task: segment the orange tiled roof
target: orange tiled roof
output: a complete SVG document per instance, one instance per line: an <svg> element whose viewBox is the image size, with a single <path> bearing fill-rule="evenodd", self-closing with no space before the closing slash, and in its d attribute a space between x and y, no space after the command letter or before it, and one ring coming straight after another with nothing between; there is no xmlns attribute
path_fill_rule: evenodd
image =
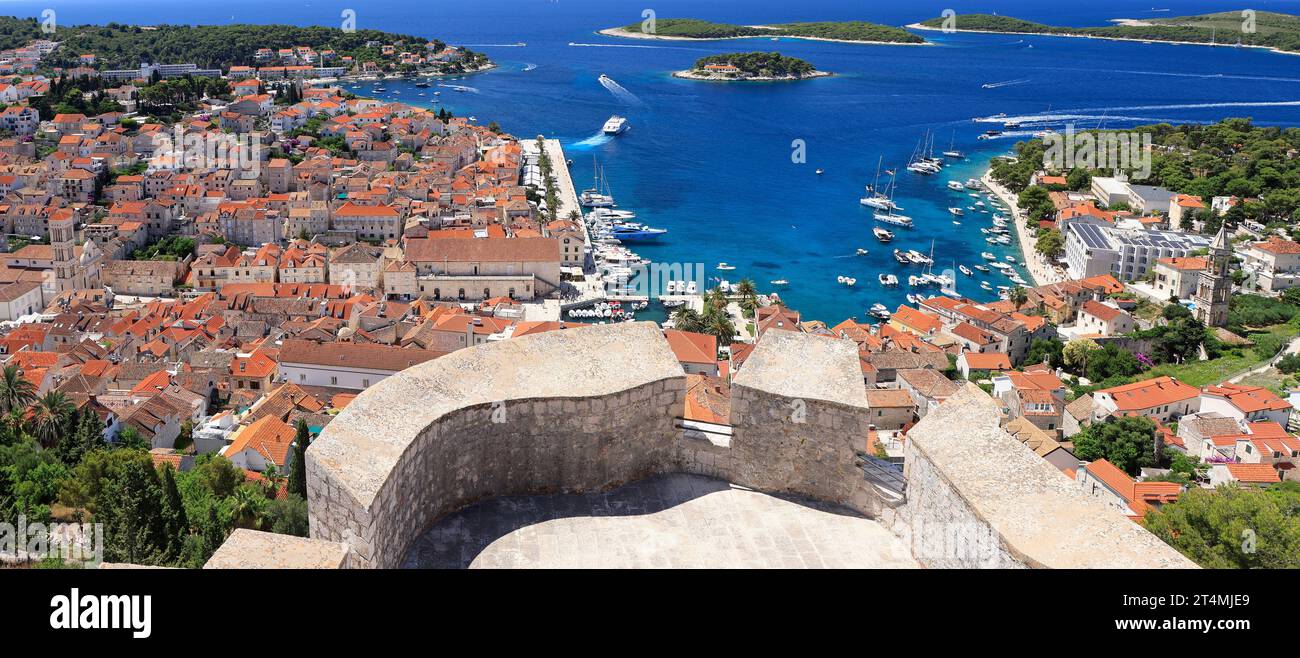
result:
<svg viewBox="0 0 1300 658"><path fill-rule="evenodd" d="M1126 385L1101 390L1096 393L1109 395L1115 401L1118 411L1133 411L1147 409L1174 403L1199 396L1200 390L1167 376L1163 376Z"/></svg>

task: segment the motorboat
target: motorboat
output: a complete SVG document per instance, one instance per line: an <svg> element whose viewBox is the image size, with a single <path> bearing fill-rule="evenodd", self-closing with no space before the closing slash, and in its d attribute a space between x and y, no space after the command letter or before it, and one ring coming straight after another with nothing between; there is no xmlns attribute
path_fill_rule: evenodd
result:
<svg viewBox="0 0 1300 658"><path fill-rule="evenodd" d="M875 227L873 230L873 234L881 243L888 243L892 241L895 236L891 231L880 227Z"/></svg>
<svg viewBox="0 0 1300 658"><path fill-rule="evenodd" d="M732 271L736 269L735 266L730 265L724 262L717 264L716 270L725 271Z"/></svg>
<svg viewBox="0 0 1300 658"><path fill-rule="evenodd" d="M894 249L893 254L894 258L901 264L912 264L912 261L906 253L898 249Z"/></svg>
<svg viewBox="0 0 1300 658"><path fill-rule="evenodd" d="M876 318L883 320L888 320L892 315L884 304L876 303L869 308L868 314Z"/></svg>
<svg viewBox="0 0 1300 658"><path fill-rule="evenodd" d="M947 182L947 186L950 190L959 191L964 191L964 186L960 181L951 180Z"/></svg>
<svg viewBox="0 0 1300 658"><path fill-rule="evenodd" d="M969 277L974 275L973 271L969 268L964 265L960 265L958 269L963 274Z"/></svg>
<svg viewBox="0 0 1300 658"><path fill-rule="evenodd" d="M868 254L868 250L867 250L863 248L858 248L856 251L856 255L861 256L869 255Z"/></svg>
<svg viewBox="0 0 1300 658"><path fill-rule="evenodd" d="M856 278L842 276L837 277L837 282L844 285L851 287L856 285Z"/></svg>
<svg viewBox="0 0 1300 658"><path fill-rule="evenodd" d="M889 287L897 286L899 282L896 276L891 274L879 273L878 278L881 285Z"/></svg>
<svg viewBox="0 0 1300 658"><path fill-rule="evenodd" d="M784 279L770 280L770 284L778 286L789 286L789 281Z"/></svg>
<svg viewBox="0 0 1300 658"><path fill-rule="evenodd" d="M980 256L986 260L993 261L997 260L996 256L990 252L982 252Z"/></svg>
<svg viewBox="0 0 1300 658"><path fill-rule="evenodd" d="M957 216L963 216L965 213L965 211L959 207L951 207L947 209L952 215Z"/></svg>
<svg viewBox="0 0 1300 658"><path fill-rule="evenodd" d="M629 126L626 117L615 115L609 118L602 128L603 135L617 135L621 134L627 130Z"/></svg>
<svg viewBox="0 0 1300 658"><path fill-rule="evenodd" d="M990 273L991 269L984 265L974 265L974 269L983 273Z"/></svg>

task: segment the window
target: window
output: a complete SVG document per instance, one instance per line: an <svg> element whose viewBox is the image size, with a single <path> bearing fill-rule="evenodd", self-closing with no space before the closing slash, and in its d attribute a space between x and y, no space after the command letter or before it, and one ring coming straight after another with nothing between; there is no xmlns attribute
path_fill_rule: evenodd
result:
<svg viewBox="0 0 1300 658"><path fill-rule="evenodd" d="M336 385L338 384L338 380L337 376L332 376L331 379L331 383L332 385Z"/></svg>

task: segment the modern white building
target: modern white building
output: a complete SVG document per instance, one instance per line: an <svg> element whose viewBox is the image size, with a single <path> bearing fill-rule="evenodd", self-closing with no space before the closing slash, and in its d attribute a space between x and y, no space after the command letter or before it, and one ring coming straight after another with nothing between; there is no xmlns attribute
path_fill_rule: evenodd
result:
<svg viewBox="0 0 1300 658"><path fill-rule="evenodd" d="M1066 258L1071 279L1082 279L1104 274L1109 274L1122 281L1131 281L1145 276L1158 260L1168 258L1185 258L1194 251L1209 247L1210 240L1200 235L1170 231L1126 229L1071 222L1066 231Z"/></svg>

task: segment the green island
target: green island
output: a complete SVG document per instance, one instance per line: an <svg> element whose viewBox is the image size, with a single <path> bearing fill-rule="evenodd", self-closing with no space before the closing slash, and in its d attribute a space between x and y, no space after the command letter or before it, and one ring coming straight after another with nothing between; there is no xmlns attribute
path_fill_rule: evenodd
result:
<svg viewBox="0 0 1300 658"><path fill-rule="evenodd" d="M97 68L124 69L137 67L143 62L181 62L197 64L201 68L228 68L232 66L258 65L257 52L266 49L274 51L308 45L319 51L332 51L338 58L351 57L353 61L385 63L396 58L376 44L404 44L411 50L441 52L449 46L440 40L368 29L346 31L335 27L278 25L169 25L141 26L112 23L99 25L59 26L54 35L45 34L36 18L0 17L0 49L18 48L36 40L48 39L59 42L60 47L42 59L41 65L68 69L80 66L79 54L95 53ZM463 57L446 66L446 74L479 70L491 64L485 55L461 49ZM416 68L394 62L394 69L411 72Z"/></svg>
<svg viewBox="0 0 1300 658"><path fill-rule="evenodd" d="M703 57L696 61L692 69L675 73L675 77L700 80L729 81L753 81L794 80L830 76L829 72L819 71L810 63L801 59L784 56L778 52L755 52L723 54Z"/></svg>
<svg viewBox="0 0 1300 658"><path fill-rule="evenodd" d="M705 40L742 38L785 37L846 42L923 45L927 43L922 37L901 28L858 21L826 22L805 22L765 25L736 25L684 18L666 18L655 21L653 32L646 32L641 23L601 30L600 33L609 36L656 39L701 39Z"/></svg>
<svg viewBox="0 0 1300 658"><path fill-rule="evenodd" d="M960 14L954 18L956 31L1054 35L1125 40L1269 48L1281 52L1300 53L1300 16L1259 11L1253 13L1253 31L1247 31L1248 20L1241 10L1192 16L1137 20L1117 19L1116 25L1093 27L1071 27L1047 25L1006 16L982 14ZM909 26L918 29L944 29L946 18L938 17Z"/></svg>

